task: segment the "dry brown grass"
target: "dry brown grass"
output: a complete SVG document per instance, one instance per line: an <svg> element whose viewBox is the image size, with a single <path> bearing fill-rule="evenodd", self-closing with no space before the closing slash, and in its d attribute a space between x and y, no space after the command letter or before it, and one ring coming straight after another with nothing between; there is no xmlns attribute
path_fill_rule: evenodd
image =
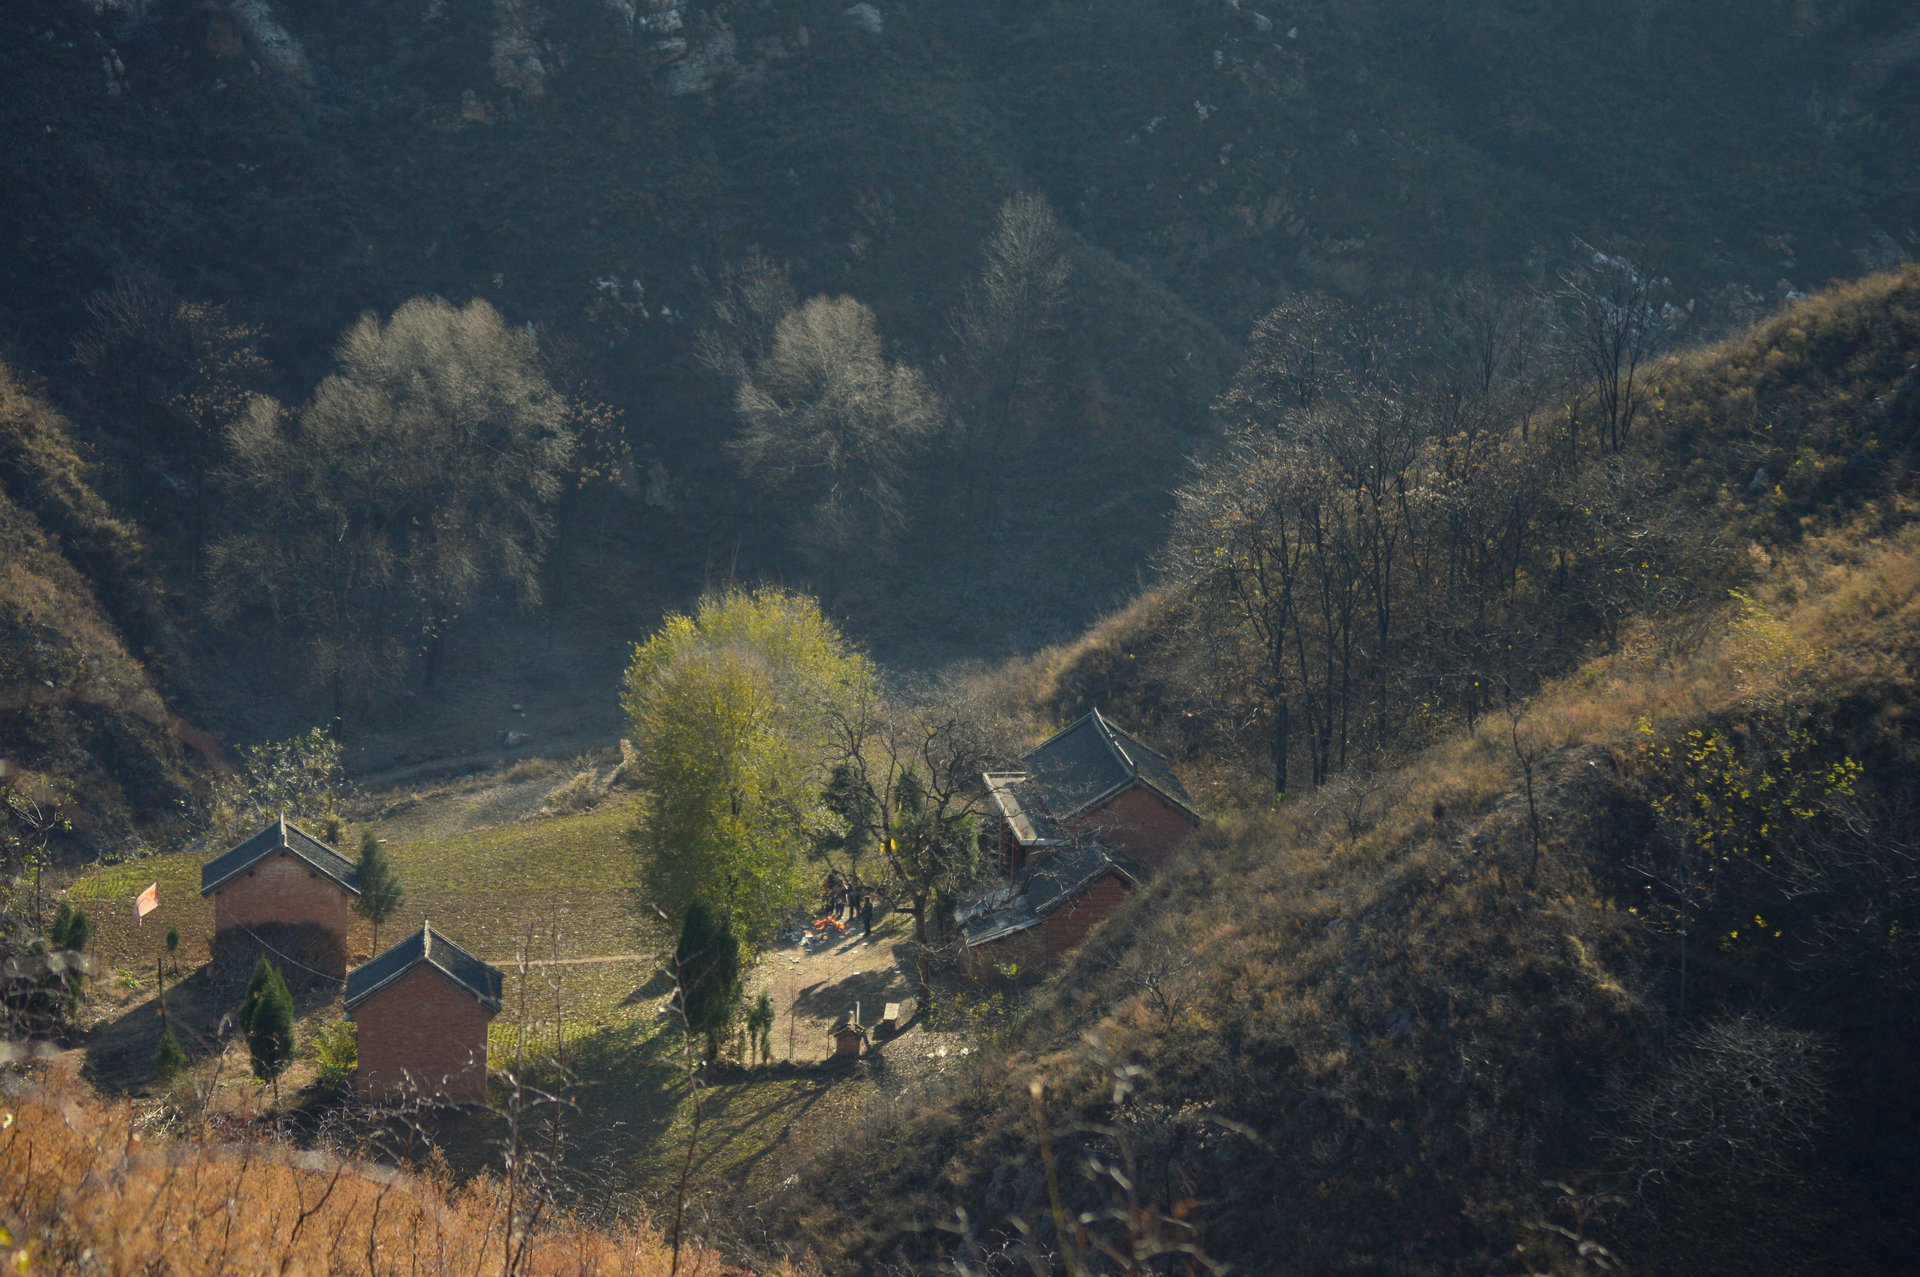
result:
<svg viewBox="0 0 1920 1277"><path fill-rule="evenodd" d="M506 1185L490 1178L457 1189L434 1178L294 1148L241 1130L214 1132L192 1142L142 1132L133 1107L93 1099L70 1081L48 1080L43 1084L19 1083L0 1106L0 1192L4 1192L5 1258L24 1272L227 1274L516 1273L534 1275L655 1274L668 1272L673 1258L662 1233L645 1220L608 1227L520 1202L510 1211ZM691 1245L681 1259L680 1272L710 1275L735 1272L712 1251Z"/></svg>
<svg viewBox="0 0 1920 1277"><path fill-rule="evenodd" d="M191 750L212 751L212 741L175 717L126 640L130 633L156 651L158 592L147 572L137 530L115 515L95 490L70 425L0 365L0 757L28 778L14 782L49 795L66 789L73 799L61 813L86 829L154 818L189 796L201 762Z"/></svg>
<svg viewBox="0 0 1920 1277"><path fill-rule="evenodd" d="M791 1205L793 1222L822 1241L926 1260L911 1233L962 1203L977 1221L1044 1215L1035 1181L1005 1170L1031 1160L1025 1082L1044 1076L1075 1155L1112 1159L1125 1132L1141 1179L1201 1197L1202 1242L1245 1264L1285 1236L1300 1269L1376 1270L1397 1264L1411 1238L1447 1229L1446 1254L1490 1266L1521 1237L1536 1271L1569 1271L1539 1230L1565 1207L1539 1190L1540 1180L1598 1164L1583 1134L1611 1120L1595 1099L1600 1078L1633 1074L1674 1022L1665 950L1617 893L1615 857L1632 846L1633 777L1650 721L1664 737L1700 724L1795 721L1847 699L1891 706L1911 690L1920 640L1920 529L1909 506L1873 506L1764 564L1744 594L1702 604L1682 643L1668 625L1627 630L1619 647L1544 685L1514 722L1497 712L1414 756L1385 777L1392 799L1372 805L1311 801L1221 811L1172 868L1097 931L1059 978L1043 985L988 1094L920 1112L897 1148L826 1169L818 1201ZM1529 871L1525 786L1515 736L1534 764L1546 826L1537 874ZM1779 1229L1750 1229L1762 1208L1710 1242L1732 1253ZM898 1182L912 1190L884 1202L858 1184ZM1115 1069L1131 1069L1127 1104L1113 1103ZM1641 1219L1617 1227L1645 1242L1659 1232ZM1215 1115L1239 1125L1226 1135L1208 1124ZM1437 1261L1407 1271L1461 1271Z"/></svg>
<svg viewBox="0 0 1920 1277"><path fill-rule="evenodd" d="M1038 740L1095 705L1132 724L1151 717L1158 703L1149 682L1150 652L1165 624L1169 598L1164 590L1149 588L1069 642L1046 647L1025 658L1008 662L975 680L983 699L1007 716L1030 738Z"/></svg>

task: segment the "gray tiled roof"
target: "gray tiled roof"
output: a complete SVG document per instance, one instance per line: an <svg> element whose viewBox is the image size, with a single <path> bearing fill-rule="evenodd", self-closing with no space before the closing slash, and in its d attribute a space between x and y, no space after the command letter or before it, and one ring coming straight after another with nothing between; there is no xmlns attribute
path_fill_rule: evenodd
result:
<svg viewBox="0 0 1920 1277"><path fill-rule="evenodd" d="M1137 885L1145 876L1139 866L1091 835L1081 835L1061 845L1036 852L1013 886L1013 894L1004 904L965 920L961 931L968 946L982 944L1027 929L1113 871Z"/></svg>
<svg viewBox="0 0 1920 1277"><path fill-rule="evenodd" d="M1144 877L1139 867L1089 833L1067 834L1067 823L1138 782L1198 821L1199 817L1185 788L1164 757L1108 720L1096 709L1030 751L1021 759L1026 771L985 775L989 803L1006 821L1016 839L1032 851L1016 879L956 913L967 945L983 944L1026 929L1113 871L1136 884Z"/></svg>
<svg viewBox="0 0 1920 1277"><path fill-rule="evenodd" d="M505 980L500 970L472 955L424 923L422 928L347 975L345 1005L349 1011L423 962L436 968L491 1010L500 1011Z"/></svg>
<svg viewBox="0 0 1920 1277"><path fill-rule="evenodd" d="M984 776L990 802L1008 822L1014 835L1021 843L1029 846L1054 842L1059 836L1057 824L1048 809L1045 795L1028 774L1022 773L989 773Z"/></svg>
<svg viewBox="0 0 1920 1277"><path fill-rule="evenodd" d="M307 834L281 817L241 843L203 866L201 895L209 895L228 880L267 857L283 851L288 852L330 878L353 895L361 895L356 866L323 842Z"/></svg>
<svg viewBox="0 0 1920 1277"><path fill-rule="evenodd" d="M1113 741L1128 757L1139 779L1162 796L1197 819L1198 813L1188 792L1165 756L1102 716L1101 720L1110 733Z"/></svg>
<svg viewBox="0 0 1920 1277"><path fill-rule="evenodd" d="M1022 760L1031 784L1042 800L1045 810L1057 821L1069 821L1137 780L1198 820L1191 798L1164 756L1115 725L1096 709L1028 753Z"/></svg>

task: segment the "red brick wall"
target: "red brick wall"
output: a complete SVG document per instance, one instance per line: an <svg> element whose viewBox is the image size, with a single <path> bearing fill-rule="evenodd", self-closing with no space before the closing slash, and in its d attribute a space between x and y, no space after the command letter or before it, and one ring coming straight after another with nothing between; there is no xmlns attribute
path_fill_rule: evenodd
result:
<svg viewBox="0 0 1920 1277"><path fill-rule="evenodd" d="M1120 876L1110 873L1081 894L1055 909L1030 930L1047 960L1054 960L1080 944L1090 930L1109 915L1126 898L1128 887Z"/></svg>
<svg viewBox="0 0 1920 1277"><path fill-rule="evenodd" d="M1028 860L1027 850L1013 832L1010 822L1001 821L1000 865L1002 875L1009 878L1016 877L1024 868Z"/></svg>
<svg viewBox="0 0 1920 1277"><path fill-rule="evenodd" d="M317 925L336 935L344 948L350 921L350 894L333 880L292 855L282 851L259 862L228 881L214 893L216 932L238 925L257 928L264 923Z"/></svg>
<svg viewBox="0 0 1920 1277"><path fill-rule="evenodd" d="M1111 847L1149 868L1158 868L1196 827L1192 818L1143 785L1134 784L1077 822L1095 833Z"/></svg>
<svg viewBox="0 0 1920 1277"><path fill-rule="evenodd" d="M1033 928L980 945L964 947L961 954L962 965L969 976L978 979L987 976L993 966L1012 962L1024 966L1037 962L1041 955L1041 948L1032 935Z"/></svg>
<svg viewBox="0 0 1920 1277"><path fill-rule="evenodd" d="M1111 873L1073 899L1061 905L1031 928L965 951L967 967L974 976L984 975L989 966L1011 962L1024 965L1056 960L1082 942L1090 930L1109 915L1126 898L1129 888L1120 876Z"/></svg>
<svg viewBox="0 0 1920 1277"><path fill-rule="evenodd" d="M363 1098L433 1096L483 1103L487 1096L487 1026L493 1015L475 998L435 968L423 963L357 1006L352 1015L358 1026L358 1065L355 1088Z"/></svg>

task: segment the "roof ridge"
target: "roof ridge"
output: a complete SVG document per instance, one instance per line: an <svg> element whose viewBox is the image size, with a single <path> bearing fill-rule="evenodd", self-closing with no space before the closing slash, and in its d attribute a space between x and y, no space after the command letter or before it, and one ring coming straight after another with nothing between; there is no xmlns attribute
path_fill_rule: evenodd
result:
<svg viewBox="0 0 1920 1277"><path fill-rule="evenodd" d="M1097 709L1078 717L1065 726L1053 733L1038 744L1027 750L1022 756L1023 761L1027 757L1044 749L1052 743L1069 734L1089 718L1098 718Z"/></svg>
<svg viewBox="0 0 1920 1277"><path fill-rule="evenodd" d="M1102 730L1102 738L1109 748L1115 752L1134 778L1139 779L1139 766L1120 742L1119 737L1125 732L1105 717L1096 706L1091 713L1097 724Z"/></svg>
<svg viewBox="0 0 1920 1277"><path fill-rule="evenodd" d="M217 889L239 873L275 854L284 853L304 863L354 895L361 895L356 865L333 847L289 822L283 814L202 865L201 892L203 896Z"/></svg>
<svg viewBox="0 0 1920 1277"><path fill-rule="evenodd" d="M503 1004L503 977L498 968L443 936L437 949L433 944L434 933L429 920L423 918L421 927L349 973L347 990L349 1010L419 966L429 966L497 1013Z"/></svg>

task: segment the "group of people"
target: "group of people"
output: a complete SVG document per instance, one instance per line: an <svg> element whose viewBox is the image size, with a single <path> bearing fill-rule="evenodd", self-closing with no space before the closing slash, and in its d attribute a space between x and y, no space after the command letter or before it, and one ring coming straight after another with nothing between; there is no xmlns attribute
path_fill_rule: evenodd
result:
<svg viewBox="0 0 1920 1277"><path fill-rule="evenodd" d="M857 919L861 925L863 936L871 936L876 902L871 891L844 879L836 870L831 870L826 880L823 893L826 907L826 916L838 920L845 919L850 925Z"/></svg>

